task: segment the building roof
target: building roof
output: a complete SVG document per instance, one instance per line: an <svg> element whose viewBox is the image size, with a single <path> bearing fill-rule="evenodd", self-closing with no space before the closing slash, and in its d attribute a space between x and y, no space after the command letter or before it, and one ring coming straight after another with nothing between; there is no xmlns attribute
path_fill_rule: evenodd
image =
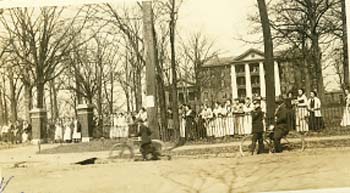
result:
<svg viewBox="0 0 350 193"><path fill-rule="evenodd" d="M202 67L211 67L224 66L231 65L235 63L239 63L243 61L247 61L262 60L264 57L264 52L261 51L257 49L251 48L241 54L237 56L233 57L215 57L211 60L204 64ZM276 57L277 56L280 55L280 52L275 52Z"/></svg>

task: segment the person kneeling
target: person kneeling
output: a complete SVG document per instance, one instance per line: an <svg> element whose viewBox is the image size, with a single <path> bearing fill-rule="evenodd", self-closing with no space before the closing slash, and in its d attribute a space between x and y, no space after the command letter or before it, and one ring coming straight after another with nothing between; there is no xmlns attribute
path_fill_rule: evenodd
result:
<svg viewBox="0 0 350 193"><path fill-rule="evenodd" d="M260 154L263 153L264 149L263 138L263 131L264 133L263 125L263 121L264 115L260 106L260 101L256 100L253 102L254 106L254 110L252 113L252 136L253 134L252 141L252 146L251 144L252 150L251 148L252 155L254 154L256 146L256 142L258 141L258 152L256 153Z"/></svg>
<svg viewBox="0 0 350 193"><path fill-rule="evenodd" d="M136 136L141 137L141 144L140 151L144 160L159 160L160 153L157 151L156 147L152 144L152 140L151 136L152 132L149 127L146 126L141 119L138 119L137 121L139 128L138 135ZM150 157L151 156L153 157Z"/></svg>

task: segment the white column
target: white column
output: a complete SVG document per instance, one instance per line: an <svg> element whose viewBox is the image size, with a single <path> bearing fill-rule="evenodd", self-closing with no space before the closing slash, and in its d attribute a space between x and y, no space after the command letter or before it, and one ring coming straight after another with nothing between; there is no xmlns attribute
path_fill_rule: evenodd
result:
<svg viewBox="0 0 350 193"><path fill-rule="evenodd" d="M231 82L232 96L232 100L238 98L237 88L236 75L235 65L233 65L235 64L231 65Z"/></svg>
<svg viewBox="0 0 350 193"><path fill-rule="evenodd" d="M274 67L275 83L275 95L277 96L281 95L281 91L280 80L279 71L279 67L277 62L274 62Z"/></svg>
<svg viewBox="0 0 350 193"><path fill-rule="evenodd" d="M246 85L246 89L247 97L250 97L251 99L252 95L252 90L251 81L250 70L249 65L247 62L245 65L245 75Z"/></svg>
<svg viewBox="0 0 350 193"><path fill-rule="evenodd" d="M260 62L259 65L259 71L260 87L260 93L261 97L266 97L266 88L265 75L264 66L263 62Z"/></svg>

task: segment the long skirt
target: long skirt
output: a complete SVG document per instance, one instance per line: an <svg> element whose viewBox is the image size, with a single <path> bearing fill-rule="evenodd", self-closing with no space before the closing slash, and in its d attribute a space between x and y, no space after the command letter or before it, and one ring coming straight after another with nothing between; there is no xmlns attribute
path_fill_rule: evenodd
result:
<svg viewBox="0 0 350 193"><path fill-rule="evenodd" d="M316 117L314 113L315 112L311 112L310 114L309 121L309 129L313 131L319 131L324 128L323 120L322 117Z"/></svg>
<svg viewBox="0 0 350 193"><path fill-rule="evenodd" d="M350 126L350 108L348 107L347 106L344 110L343 117L341 122L340 125L344 127L346 126Z"/></svg>
<svg viewBox="0 0 350 193"><path fill-rule="evenodd" d="M215 117L214 123L215 127L214 132L214 136L217 137L223 137L224 135L224 128L223 119L220 117L216 118Z"/></svg>
<svg viewBox="0 0 350 193"><path fill-rule="evenodd" d="M243 134L247 135L252 133L252 116L250 114L246 114L244 117L244 125L243 123L244 127L244 131Z"/></svg>
<svg viewBox="0 0 350 193"><path fill-rule="evenodd" d="M244 114L238 114L236 115L235 116L235 131L237 135L243 135L244 133Z"/></svg>
<svg viewBox="0 0 350 193"><path fill-rule="evenodd" d="M207 137L212 137L214 134L214 121L212 120L206 120L205 126L206 124L206 129Z"/></svg>
<svg viewBox="0 0 350 193"><path fill-rule="evenodd" d="M68 141L72 140L71 132L71 128L70 127L66 127L64 134L64 141Z"/></svg>
<svg viewBox="0 0 350 193"><path fill-rule="evenodd" d="M62 134L63 135L62 127L61 126L57 126L55 129L55 135L54 140L62 140L63 138Z"/></svg>
<svg viewBox="0 0 350 193"><path fill-rule="evenodd" d="M227 117L226 118L226 135L230 135L230 136L234 135L235 124L235 120L233 116L229 116Z"/></svg>
<svg viewBox="0 0 350 193"><path fill-rule="evenodd" d="M296 110L296 131L299 132L305 132L309 131L308 119L307 118L308 113L306 108L304 107L298 107Z"/></svg>
<svg viewBox="0 0 350 193"><path fill-rule="evenodd" d="M180 137L185 138L186 134L185 136L185 128L186 122L182 117L180 120Z"/></svg>

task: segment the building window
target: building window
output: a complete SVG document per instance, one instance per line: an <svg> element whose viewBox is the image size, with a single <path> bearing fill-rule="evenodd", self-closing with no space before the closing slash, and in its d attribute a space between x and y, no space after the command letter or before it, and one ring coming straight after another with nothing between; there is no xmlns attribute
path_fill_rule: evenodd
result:
<svg viewBox="0 0 350 193"><path fill-rule="evenodd" d="M179 93L179 101L180 103L184 103L185 99L184 101L184 94L183 93Z"/></svg>
<svg viewBox="0 0 350 193"><path fill-rule="evenodd" d="M221 80L221 88L224 88L225 86L225 80Z"/></svg>
<svg viewBox="0 0 350 193"><path fill-rule="evenodd" d="M253 88L252 90L252 94L255 95L260 96L260 92L261 94L260 89L261 88Z"/></svg>
<svg viewBox="0 0 350 193"><path fill-rule="evenodd" d="M251 78L251 82L253 86L259 86L260 84L260 77L258 76L252 76Z"/></svg>
<svg viewBox="0 0 350 193"><path fill-rule="evenodd" d="M189 99L190 101L194 101L195 99L195 93L193 92L189 92Z"/></svg>
<svg viewBox="0 0 350 193"><path fill-rule="evenodd" d="M204 92L203 95L204 102L205 101L207 101L209 97L209 93L208 92Z"/></svg>
<svg viewBox="0 0 350 193"><path fill-rule="evenodd" d="M246 84L245 79L245 77L238 77L236 80L238 86L244 86Z"/></svg>
<svg viewBox="0 0 350 193"><path fill-rule="evenodd" d="M235 67L236 73L245 73L245 65L243 64L239 64L241 65L236 65L236 69Z"/></svg>
<svg viewBox="0 0 350 193"><path fill-rule="evenodd" d="M246 90L244 89L238 89L238 97L242 98L246 97Z"/></svg>
<svg viewBox="0 0 350 193"><path fill-rule="evenodd" d="M251 64L250 65L250 72L253 73L259 73L259 64L257 63L253 63Z"/></svg>

